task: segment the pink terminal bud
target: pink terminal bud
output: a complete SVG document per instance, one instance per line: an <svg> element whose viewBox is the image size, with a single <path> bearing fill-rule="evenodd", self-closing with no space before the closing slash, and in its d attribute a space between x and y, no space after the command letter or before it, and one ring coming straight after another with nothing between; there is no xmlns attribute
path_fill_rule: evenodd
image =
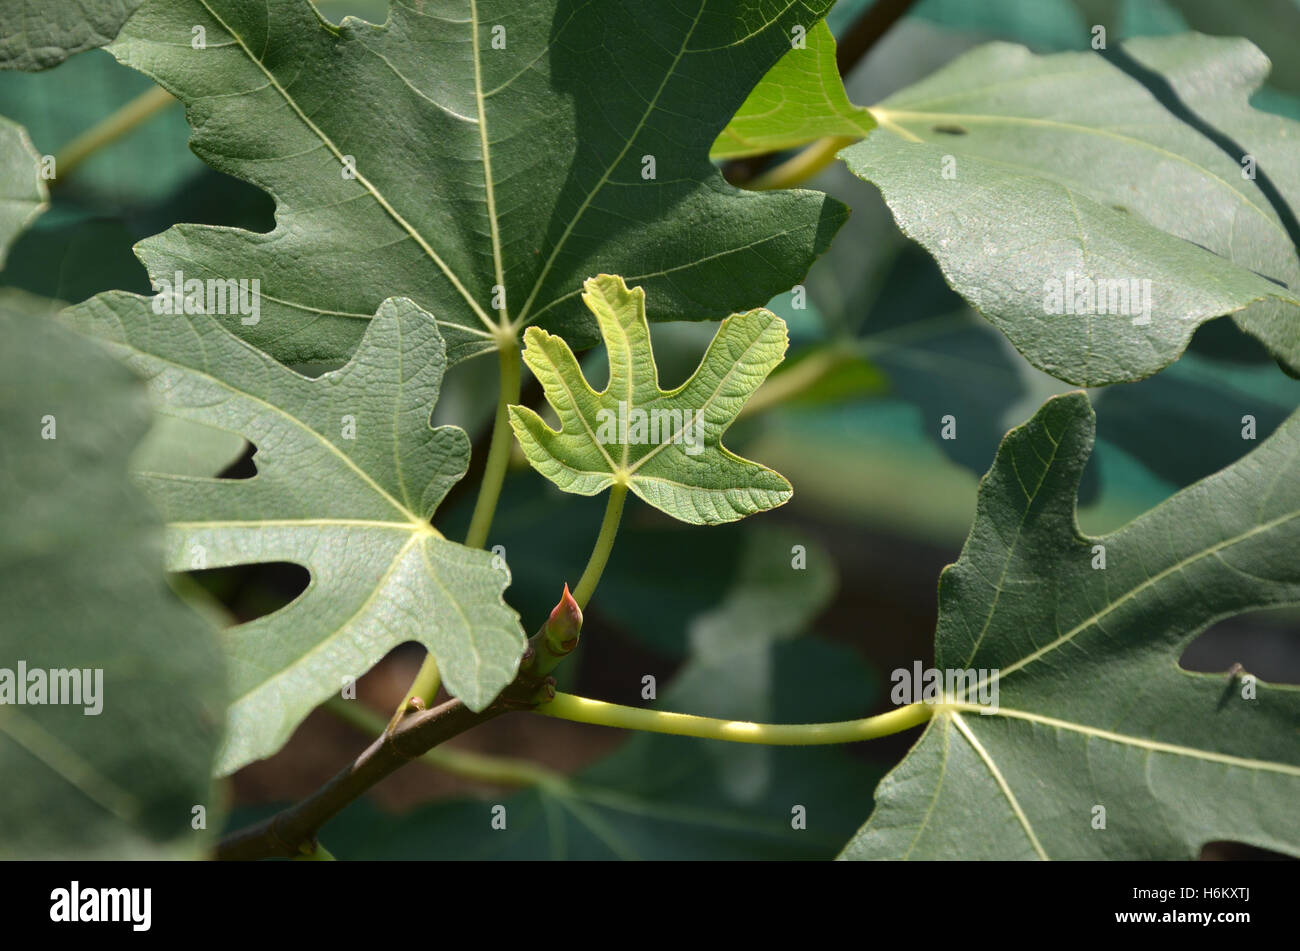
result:
<svg viewBox="0 0 1300 951"><path fill-rule="evenodd" d="M562 654L570 652L576 646L583 620L582 612L576 601L572 596L566 583L560 600L550 614L544 628L544 635L548 644L555 653Z"/></svg>

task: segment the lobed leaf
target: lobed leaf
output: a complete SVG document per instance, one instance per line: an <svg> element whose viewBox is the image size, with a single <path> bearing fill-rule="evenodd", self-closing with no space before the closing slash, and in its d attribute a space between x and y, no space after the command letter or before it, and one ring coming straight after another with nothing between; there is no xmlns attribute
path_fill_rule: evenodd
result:
<svg viewBox="0 0 1300 951"><path fill-rule="evenodd" d="M1075 493L1093 441L1094 416L1084 393L1051 398L1030 421L1008 434L980 488L977 516L960 559L940 576L935 668L976 671L977 683L946 698L913 750L876 790L876 812L843 851L844 858L1148 858L1193 858L1207 841L1227 839L1300 855L1293 805L1300 793L1300 750L1294 735L1300 716L1300 688L1185 671L1177 664L1184 647L1215 620L1251 609L1300 602L1300 412L1244 459L1179 493L1118 531L1094 539L1081 535L1075 521ZM996 706L981 713L976 693L997 687Z"/></svg>
<svg viewBox="0 0 1300 951"><path fill-rule="evenodd" d="M582 278L606 270L632 275L657 294L659 319L711 319L716 311L756 305L797 282L846 217L844 206L813 192L745 193L724 183L707 150L749 91L787 48L791 25L816 23L831 0L743 0L719 6L703 0L648 11L642 3L514 0L394 0L384 27L349 18L336 27L322 20L306 0L148 0L110 49L119 60L152 76L187 105L194 151L215 169L265 188L277 201L276 227L269 234L182 224L138 246L153 280L214 276L260 281L258 322L226 321L232 330L283 361L344 359L381 299L408 295L439 319L451 363L496 348L499 337L537 322L582 347L597 341L596 326L577 299Z"/></svg>
<svg viewBox="0 0 1300 951"><path fill-rule="evenodd" d="M538 328L528 328L523 358L540 382L562 425L554 431L533 411L523 406L510 406L510 422L531 465L566 492L592 496L615 484L625 485L642 500L677 519L696 524L726 523L783 504L793 493L787 481L772 470L734 455L721 445L721 437L755 389L782 358L788 344L784 321L764 309L725 318L694 375L679 387L668 392L660 388L647 323L644 289L629 289L620 276L601 275L586 282L583 298L598 322L609 354L609 383L599 394L589 386L567 342Z"/></svg>
<svg viewBox="0 0 1300 951"><path fill-rule="evenodd" d="M429 425L446 364L443 342L433 318L406 299L384 301L350 363L315 380L299 375L234 336L206 315L155 316L148 299L112 291L68 310L67 317L77 328L103 339L146 379L163 413L243 435L256 446L256 477L240 481L145 473L140 480L167 520L167 562L171 571L279 561L301 564L312 573L306 592L278 612L231 628L223 638L234 698L227 715L229 734L217 766L222 774L275 752L314 707L404 641L419 641L436 657L447 689L474 710L485 708L514 677L525 640L517 615L501 598L510 574L493 555L448 541L429 523L435 509L468 468L469 440L459 427Z"/></svg>

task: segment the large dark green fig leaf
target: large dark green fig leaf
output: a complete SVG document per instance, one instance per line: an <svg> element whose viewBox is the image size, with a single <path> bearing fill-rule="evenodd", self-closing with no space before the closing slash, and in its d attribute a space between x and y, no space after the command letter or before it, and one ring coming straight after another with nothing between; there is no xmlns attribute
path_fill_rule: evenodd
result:
<svg viewBox="0 0 1300 951"><path fill-rule="evenodd" d="M709 147L752 88L789 47L794 25L810 27L824 15L830 0L647 5L636 1L394 0L384 27L349 18L337 27L321 19L306 0L149 0L110 48L121 61L150 75L187 105L194 151L214 168L265 188L277 202L276 228L267 234L182 224L138 246L153 281L215 277L259 280L257 321L225 318L231 329L281 360L341 360L350 354L381 300L406 295L439 319L451 363L487 350L536 322L583 348L599 340L596 324L579 300L582 280L599 272L621 273L655 296L659 320L705 320L758 305L797 282L848 214L840 204L813 192L746 193L727 185L709 159Z"/></svg>
<svg viewBox="0 0 1300 951"><path fill-rule="evenodd" d="M1300 602L1300 412L1294 415L1252 453L1108 535L1086 538L1075 525L1075 491L1093 442L1094 416L1084 393L1050 399L1029 422L1009 433L981 486L977 516L961 558L941 575L935 668L975 672L971 681L943 697L919 742L876 791L876 811L843 852L845 858L987 859L1194 858L1206 842L1226 839L1300 855L1294 805L1300 795L1300 688L1263 683L1247 671L1229 675L1188 672L1177 663L1186 644L1215 620L1247 610Z"/></svg>

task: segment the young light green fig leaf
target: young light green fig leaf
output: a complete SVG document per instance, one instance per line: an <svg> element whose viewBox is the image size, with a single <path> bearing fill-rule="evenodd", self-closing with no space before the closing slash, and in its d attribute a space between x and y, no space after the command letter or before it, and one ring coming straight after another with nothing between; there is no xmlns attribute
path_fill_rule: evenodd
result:
<svg viewBox="0 0 1300 951"><path fill-rule="evenodd" d="M585 281L583 299L597 320L609 354L609 383L599 394L588 384L567 342L539 328L530 327L525 334L524 360L540 382L562 425L554 431L533 411L523 406L510 406L511 424L531 465L566 492L592 496L615 484L625 485L641 499L676 519L695 524L719 524L779 506L793 494L789 483L775 471L735 455L721 445L721 437L753 392L783 357L789 343L784 322L766 309L726 317L693 376L673 391L661 390L652 350L643 288L628 288L621 276L602 275Z"/></svg>
<svg viewBox="0 0 1300 951"><path fill-rule="evenodd" d="M4 0L0 0L0 69L41 70L57 65L73 54L100 47L113 40L124 23L144 0Z"/></svg>
<svg viewBox="0 0 1300 951"><path fill-rule="evenodd" d="M216 630L168 590L163 569L161 521L128 475L127 458L150 424L149 404L142 384L101 348L52 320L53 302L7 288L0 292L0 472L4 487L0 502L0 859L73 859L200 858L222 823L220 797L212 797L211 767L220 743L224 685Z"/></svg>
<svg viewBox="0 0 1300 951"><path fill-rule="evenodd" d="M227 741L217 767L222 774L275 752L309 712L404 641L419 641L434 655L448 690L476 711L486 707L515 675L525 640L517 614L502 601L510 573L493 554L447 541L429 522L435 510L469 465L469 438L456 426L429 426L446 364L443 341L433 318L404 298L383 302L350 363L313 380L293 372L230 333L205 314L156 316L148 299L112 291L66 311L75 327L103 339L147 380L161 412L241 434L256 447L254 478L236 481L145 473L138 478L167 520L167 567L178 571L280 561L303 565L312 575L306 591L285 608L228 630L222 638L232 679Z"/></svg>
<svg viewBox="0 0 1300 951"><path fill-rule="evenodd" d="M1078 484L1093 443L1094 414L1084 393L1053 397L1028 422L1007 434L980 488L976 519L959 560L941 574L934 669L944 674L945 692L921 739L876 790L876 810L841 856L856 859L1191 859L1211 840L1230 840L1300 856L1295 806L1300 799L1300 688L1266 683L1249 673L1192 673L1178 665L1183 650L1211 622L1252 609L1300 603L1300 411L1239 462L1185 489L1124 527L1102 537L1083 537L1074 518ZM921 700L914 675L910 695L895 700Z"/></svg>
<svg viewBox="0 0 1300 951"><path fill-rule="evenodd" d="M982 46L871 109L880 127L840 154L854 173L878 187L902 230L934 255L949 284L1004 333L1034 365L1067 382L1091 386L1142 379L1176 361L1200 324L1228 313L1291 373L1300 376L1300 275L1295 208L1300 206L1299 122L1251 108L1249 98L1269 74L1269 61L1247 40L1191 35L1130 40L1106 56L1087 51L1041 56L1007 42Z"/></svg>
<svg viewBox="0 0 1300 951"><path fill-rule="evenodd" d="M408 296L439 320L451 363L508 345L526 325L539 324L584 348L598 341L596 326L577 298L582 278L604 271L636 275L659 299L657 320L711 319L705 300L729 311L760 305L799 281L848 215L843 205L814 191L746 193L725 183L708 149L753 86L790 47L791 29L823 17L832 0L690 2L681 5L555 0L393 0L383 27L346 17L337 27L323 21L307 0L147 0L109 50L122 62L147 74L186 104L194 152L217 170L260 186L276 200L276 228L269 233L181 224L137 247L156 283L180 270L259 280L258 321L222 318L230 329L282 361L346 359L382 299Z"/></svg>
<svg viewBox="0 0 1300 951"><path fill-rule="evenodd" d="M825 21L820 21L807 31L802 44L789 50L753 90L712 146L710 155L715 159L731 159L793 148L823 137L861 138L877 126L869 110L849 102L836 62L836 46L834 36Z"/></svg>

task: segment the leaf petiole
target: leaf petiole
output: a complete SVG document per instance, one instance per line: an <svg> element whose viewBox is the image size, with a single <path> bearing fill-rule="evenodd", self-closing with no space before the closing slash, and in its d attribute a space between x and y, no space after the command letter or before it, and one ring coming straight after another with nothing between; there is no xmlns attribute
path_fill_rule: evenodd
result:
<svg viewBox="0 0 1300 951"><path fill-rule="evenodd" d="M487 460L478 496L465 542L469 548L483 548L486 544L506 473L513 439L508 408L510 404L519 402L521 393L521 369L517 339L511 334L498 340L500 380L497 408Z"/></svg>
<svg viewBox="0 0 1300 951"><path fill-rule="evenodd" d="M535 712L556 718L611 727L742 743L769 745L826 745L856 742L891 735L926 723L939 708L932 704L913 703L887 713L856 720L811 724L766 724L726 720L624 706L558 692L553 699L536 707Z"/></svg>
<svg viewBox="0 0 1300 951"><path fill-rule="evenodd" d="M585 609L590 598L594 592L609 558L618 530L628 490L626 483L618 482L611 487L604 516L599 533L586 567L573 593L574 598L581 609Z"/></svg>
<svg viewBox="0 0 1300 951"><path fill-rule="evenodd" d="M58 173L51 184L59 184L74 169L100 149L116 141L156 114L177 101L173 96L160 86L154 86L122 107L64 146L55 156L55 168Z"/></svg>
<svg viewBox="0 0 1300 951"><path fill-rule="evenodd" d="M427 708L441 685L441 675L434 655L430 652L426 654L413 682L388 724L388 733L393 730L407 712Z"/></svg>
<svg viewBox="0 0 1300 951"><path fill-rule="evenodd" d="M750 190L775 190L795 187L823 170L833 162L838 152L861 139L857 137L843 136L830 136L815 141L790 158L771 169L758 175L743 186Z"/></svg>

